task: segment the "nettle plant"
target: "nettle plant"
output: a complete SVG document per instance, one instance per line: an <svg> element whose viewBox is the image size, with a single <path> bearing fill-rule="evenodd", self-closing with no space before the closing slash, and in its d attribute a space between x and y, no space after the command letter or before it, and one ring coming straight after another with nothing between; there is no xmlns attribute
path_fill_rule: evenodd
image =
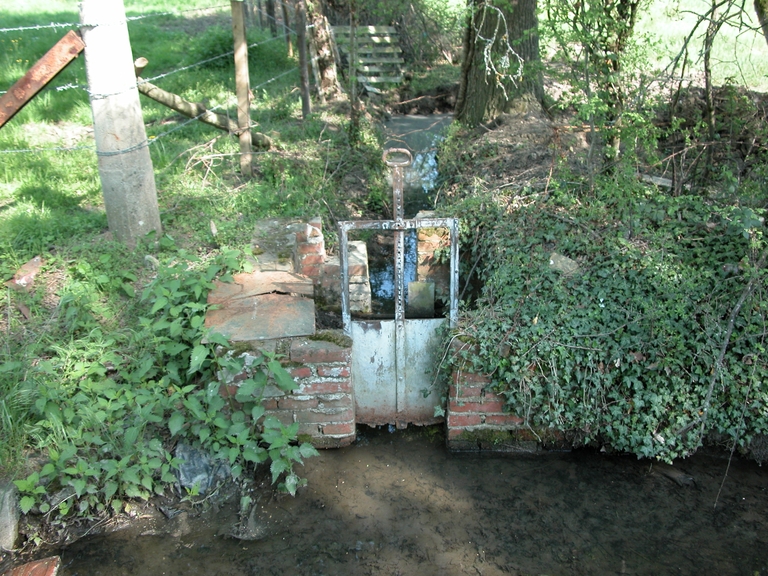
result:
<svg viewBox="0 0 768 576"><path fill-rule="evenodd" d="M48 457L48 462L26 478L15 482L21 494L20 507L25 514L31 511L62 517L70 515L88 516L109 511L120 512L130 505L130 499L145 499L173 488L177 481L174 471L181 462L172 455L172 446L182 441L228 463L233 477L240 477L248 467L271 460L272 480L292 495L303 483L292 467L318 452L308 443L297 444L298 425L286 426L273 417L264 417L263 390L269 381L288 392L296 385L275 355L265 354L250 359L248 377L233 396L221 394L217 372L240 373L245 361L228 352L229 344L222 336L205 331L206 300L214 279L231 280L231 272L241 268L240 252L224 249L218 257L206 263L181 250L158 267L157 274L141 293L139 329L134 333L110 332L95 328L83 337L52 350L50 357L37 363L28 374L37 384L37 397L33 406L32 440ZM164 237L160 244L172 249L173 242Z"/></svg>
<svg viewBox="0 0 768 576"><path fill-rule="evenodd" d="M506 398L508 408L534 427L549 427L571 433L577 443L608 446L616 450L669 460L693 453L707 434L746 447L755 435L768 433L768 365L765 354L767 310L758 253L764 250L759 215L749 208L716 206L697 196L671 198L651 190L637 191L619 198L613 192L581 204L560 191L547 201L512 211L494 222L496 210L462 210L469 229L484 230L483 237L464 239L486 253L482 292L472 310L466 310L458 336L476 345L453 359L457 367L492 374L494 389ZM580 270L569 276L552 269L549 261L553 251L576 259ZM743 295L747 295L737 315L732 315ZM744 289L751 284L757 288L750 293ZM727 329L733 316L733 332Z"/></svg>

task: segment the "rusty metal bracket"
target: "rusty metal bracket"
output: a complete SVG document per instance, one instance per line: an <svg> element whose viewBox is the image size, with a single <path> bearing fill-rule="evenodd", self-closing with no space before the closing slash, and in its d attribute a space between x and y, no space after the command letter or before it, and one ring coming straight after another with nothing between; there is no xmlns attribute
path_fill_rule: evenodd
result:
<svg viewBox="0 0 768 576"><path fill-rule="evenodd" d="M41 58L0 98L0 129L12 118L44 87L72 61L78 56L85 46L79 34L70 30Z"/></svg>

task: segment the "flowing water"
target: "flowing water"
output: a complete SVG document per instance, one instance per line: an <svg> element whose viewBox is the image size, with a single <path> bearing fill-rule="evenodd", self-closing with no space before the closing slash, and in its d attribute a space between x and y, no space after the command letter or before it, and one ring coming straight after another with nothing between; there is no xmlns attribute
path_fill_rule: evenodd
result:
<svg viewBox="0 0 768 576"><path fill-rule="evenodd" d="M326 451L307 461L302 471L309 482L295 497L263 495L251 514L251 530L261 539L246 541L228 537L238 520L236 495L229 504L185 511L169 520L149 506L141 519L122 531L78 541L62 551L62 576L333 575L491 575L512 574L753 575L768 573L768 469L736 458L728 468L727 454L699 455L677 463L677 468L694 479L693 485L678 485L648 461L584 451L528 456L489 456L447 453L436 428L414 428L393 432L363 427L357 443L345 449Z"/></svg>
<svg viewBox="0 0 768 576"><path fill-rule="evenodd" d="M443 139L445 131L452 120L452 114L435 114L428 116L408 115L392 117L384 126L387 136L384 149L395 148L405 148L411 151L413 159L412 164L404 170L404 188L403 193L405 218L414 218L419 211L432 209L434 205L434 194L438 179L437 145ZM369 265L373 312L382 315L394 316L394 262L393 233L376 235L368 241ZM416 280L417 270L417 231L411 230L405 234L405 266L404 270L406 299L408 283Z"/></svg>

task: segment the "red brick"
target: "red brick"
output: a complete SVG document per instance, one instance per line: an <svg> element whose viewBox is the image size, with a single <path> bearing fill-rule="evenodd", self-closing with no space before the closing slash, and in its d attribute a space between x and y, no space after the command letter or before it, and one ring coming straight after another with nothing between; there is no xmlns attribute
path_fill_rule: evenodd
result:
<svg viewBox="0 0 768 576"><path fill-rule="evenodd" d="M317 398L313 396L310 396L303 399L294 397L286 397L278 399L278 408L281 410L300 410L312 408L316 408L318 406L318 402Z"/></svg>
<svg viewBox="0 0 768 576"><path fill-rule="evenodd" d="M322 218L320 217L312 217L314 218L310 219L308 223L311 227L316 229L318 233L322 233L322 225L323 227Z"/></svg>
<svg viewBox="0 0 768 576"><path fill-rule="evenodd" d="M324 242L318 242L316 243L301 243L297 244L297 250L299 254L325 254Z"/></svg>
<svg viewBox="0 0 768 576"><path fill-rule="evenodd" d="M484 391L484 385L467 385L461 384L457 386L455 384L450 386L449 397L454 398L479 398L484 396L483 389Z"/></svg>
<svg viewBox="0 0 768 576"><path fill-rule="evenodd" d="M300 268L300 274L313 278L319 277L321 273L322 269L322 265L314 264L312 265L302 265Z"/></svg>
<svg viewBox="0 0 768 576"><path fill-rule="evenodd" d="M475 402L451 402L451 412L464 412L487 413L503 413L503 403L499 400L491 400L493 401Z"/></svg>
<svg viewBox="0 0 768 576"><path fill-rule="evenodd" d="M296 339L291 343L290 358L291 361L303 364L349 362L349 349L341 347L331 342L316 340L308 340Z"/></svg>
<svg viewBox="0 0 768 576"><path fill-rule="evenodd" d="M302 267L313 265L320 265L324 263L325 259L324 254L314 253L310 254L304 254L300 256L300 263Z"/></svg>
<svg viewBox="0 0 768 576"><path fill-rule="evenodd" d="M524 419L512 414L486 414L485 423L488 424L506 426L519 426L525 423Z"/></svg>
<svg viewBox="0 0 768 576"><path fill-rule="evenodd" d="M265 399L262 401L262 405L266 411L277 410L278 406L277 399L275 398L268 398L270 399Z"/></svg>
<svg viewBox="0 0 768 576"><path fill-rule="evenodd" d="M464 434L465 430L458 428L452 428L448 430L448 439L454 439Z"/></svg>
<svg viewBox="0 0 768 576"><path fill-rule="evenodd" d="M345 378L350 376L350 371L348 365L340 366L333 366L317 365L317 372L318 376L322 377Z"/></svg>
<svg viewBox="0 0 768 576"><path fill-rule="evenodd" d="M312 376L312 370L308 367L298 367L290 370L290 375L295 379L299 379L308 378Z"/></svg>
<svg viewBox="0 0 768 576"><path fill-rule="evenodd" d="M350 380L342 380L340 381L327 381L309 382L300 386L298 390L299 394L324 394L344 392L351 392L352 388Z"/></svg>
<svg viewBox="0 0 768 576"><path fill-rule="evenodd" d="M331 424L327 424L321 427L323 434L328 435L333 435L352 434L356 431L354 422L347 422L349 423Z"/></svg>
<svg viewBox="0 0 768 576"><path fill-rule="evenodd" d="M323 399L322 396L317 398L318 407L323 409L340 408L350 408L353 404L351 396L344 397L340 398L330 399Z"/></svg>
<svg viewBox="0 0 768 576"><path fill-rule="evenodd" d="M328 423L344 422L353 421L356 413L350 408L345 409L338 409L323 411L313 409L309 410L303 410L296 414L298 421L306 423L314 422L321 423L325 422Z"/></svg>
<svg viewBox="0 0 768 576"><path fill-rule="evenodd" d="M476 426L482 424L482 419L480 414L458 414L448 413L448 428L457 427Z"/></svg>

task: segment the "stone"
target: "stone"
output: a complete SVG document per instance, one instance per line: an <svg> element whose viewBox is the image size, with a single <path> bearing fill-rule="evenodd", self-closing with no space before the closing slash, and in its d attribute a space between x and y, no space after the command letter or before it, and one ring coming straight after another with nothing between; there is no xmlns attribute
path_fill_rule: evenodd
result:
<svg viewBox="0 0 768 576"><path fill-rule="evenodd" d="M20 511L18 503L18 492L16 487L11 481L0 481L0 549L8 551L14 549L16 540L18 536L18 524L20 515Z"/></svg>
<svg viewBox="0 0 768 576"><path fill-rule="evenodd" d="M549 264L551 268L558 271L567 276L572 275L579 271L579 266L577 262L563 255L553 252L550 256Z"/></svg>
<svg viewBox="0 0 768 576"><path fill-rule="evenodd" d="M183 443L179 443L175 450L175 457L183 461L176 471L176 476L181 487L193 491L197 486L198 494L203 495L225 480L230 476L230 470L226 463L219 461L213 461L208 454Z"/></svg>

